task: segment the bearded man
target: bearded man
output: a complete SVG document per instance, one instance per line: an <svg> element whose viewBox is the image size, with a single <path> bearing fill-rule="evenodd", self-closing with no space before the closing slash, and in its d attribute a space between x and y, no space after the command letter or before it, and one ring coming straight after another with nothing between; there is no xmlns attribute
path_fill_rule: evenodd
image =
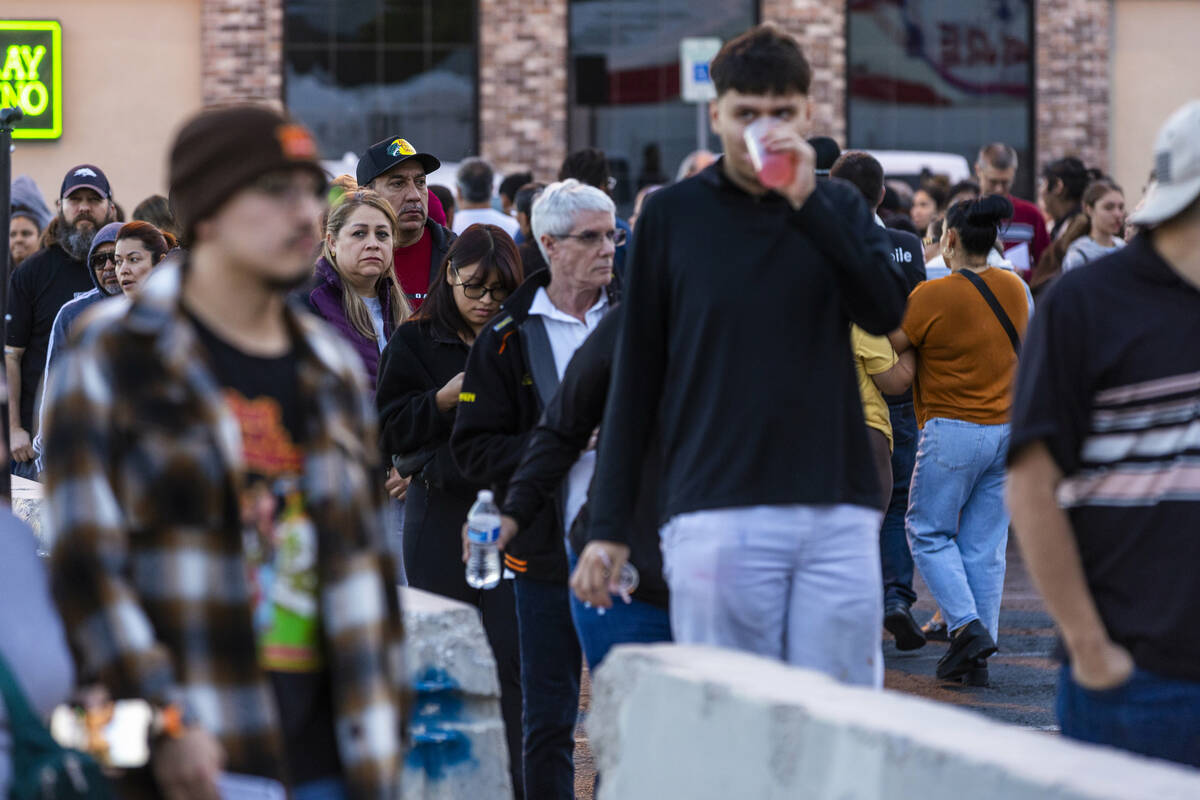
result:
<svg viewBox="0 0 1200 800"><path fill-rule="evenodd" d="M5 358L10 400L9 418L13 473L35 479L33 438L40 387L52 325L59 310L66 302L95 288L90 269L85 262L97 231L116 218L111 189L104 172L94 165L83 164L70 169L64 178L57 204L59 212L46 231L47 246L25 260L20 271L13 273L9 301L9 314Z"/></svg>

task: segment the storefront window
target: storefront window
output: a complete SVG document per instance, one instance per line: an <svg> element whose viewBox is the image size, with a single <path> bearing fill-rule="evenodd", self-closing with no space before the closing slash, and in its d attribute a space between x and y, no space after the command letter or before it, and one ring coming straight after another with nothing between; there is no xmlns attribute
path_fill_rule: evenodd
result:
<svg viewBox="0 0 1200 800"><path fill-rule="evenodd" d="M680 162L698 146L696 106L680 99L680 40L689 37L716 37L728 41L756 23L758 0L570 0L570 150L591 146L605 150L618 182L613 194L622 214L628 214L640 185L673 179ZM707 133L708 149L720 149L716 138Z"/></svg>
<svg viewBox="0 0 1200 800"><path fill-rule="evenodd" d="M1014 193L1031 198L1035 171L1033 148L1032 79L1033 12L1031 0L851 0L848 4L848 142L851 148L936 151L962 154L973 165L981 145L1002 140L1017 150L1020 163Z"/></svg>
<svg viewBox="0 0 1200 800"><path fill-rule="evenodd" d="M477 151L476 98L476 0L287 0L285 7L285 96L289 111L313 130L325 159L340 159L346 152L361 154L371 144L390 135L398 135L447 161L457 161Z"/></svg>

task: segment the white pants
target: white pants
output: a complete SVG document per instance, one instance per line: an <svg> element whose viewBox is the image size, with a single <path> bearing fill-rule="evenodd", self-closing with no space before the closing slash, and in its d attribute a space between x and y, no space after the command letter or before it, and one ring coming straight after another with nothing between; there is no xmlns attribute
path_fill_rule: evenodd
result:
<svg viewBox="0 0 1200 800"><path fill-rule="evenodd" d="M881 619L883 602L879 550L880 511L851 505L811 506L795 505L748 507L696 512L673 517L661 531L665 576L669 584L671 626L676 642L714 645L752 652L820 671L844 683L882 687Z"/></svg>

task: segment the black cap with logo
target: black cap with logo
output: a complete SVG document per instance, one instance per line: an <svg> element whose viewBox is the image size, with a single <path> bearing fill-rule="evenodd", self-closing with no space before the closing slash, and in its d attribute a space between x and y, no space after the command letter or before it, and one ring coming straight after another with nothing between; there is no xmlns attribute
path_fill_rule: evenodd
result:
<svg viewBox="0 0 1200 800"><path fill-rule="evenodd" d="M427 175L440 168L441 162L431 154L419 153L405 138L391 137L373 144L360 159L356 169L356 178L359 186L365 187L375 179L403 162L414 159L420 161Z"/></svg>
<svg viewBox="0 0 1200 800"><path fill-rule="evenodd" d="M111 199L112 191L108 180L101 168L88 164L81 164L68 171L62 183L60 194L60 198L65 198L78 189L83 188L92 189L105 199Z"/></svg>

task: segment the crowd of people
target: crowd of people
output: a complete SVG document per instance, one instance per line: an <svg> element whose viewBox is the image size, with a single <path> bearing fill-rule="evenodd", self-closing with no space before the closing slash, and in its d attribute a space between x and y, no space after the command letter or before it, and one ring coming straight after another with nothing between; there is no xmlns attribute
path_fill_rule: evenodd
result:
<svg viewBox="0 0 1200 800"><path fill-rule="evenodd" d="M1036 204L1012 195L1018 154L1001 141L980 147L973 180L895 186L872 155L808 142L812 72L797 42L765 25L727 43L713 63L710 120L723 154L691 153L674 181L648 174L629 223L617 215L606 156L593 148L568 155L551 184L520 170L503 179L480 157L461 163L454 188L428 185L441 160L397 134L367 147L354 176L325 176L310 133L278 111L252 105L205 110L184 124L169 152L169 198L149 197L125 223L103 169L86 163L68 169L53 213L27 178L14 184L7 361L13 473L43 481L52 552L48 586L26 588L66 632L29 647L3 635L0 650L43 709L74 680L153 704L149 780L169 797L213 797L223 771L276 778L300 800L387 796L398 778L407 706L397 582L476 606L496 660L515 797L570 798L582 664L595 668L617 643L678 641L743 649L870 688L883 685L882 628L906 651L946 638L937 678L987 687L989 657L1002 646L1000 615L1010 520L1065 640L1060 709L1065 734L1200 765L1200 654L1188 627L1200 609L1195 567L1200 350L1183 346L1200 324L1200 102L1187 106L1163 128L1148 195L1128 220L1121 187L1071 156L1044 167ZM499 498L504 577L495 589L472 589L464 579L467 509L484 488ZM767 190L747 152L746 126L769 118L764 146L795 169L787 185ZM941 611L923 628L912 615L915 569ZM28 572L26 553L15 552L3 569ZM616 585L632 563L637 587Z"/></svg>

